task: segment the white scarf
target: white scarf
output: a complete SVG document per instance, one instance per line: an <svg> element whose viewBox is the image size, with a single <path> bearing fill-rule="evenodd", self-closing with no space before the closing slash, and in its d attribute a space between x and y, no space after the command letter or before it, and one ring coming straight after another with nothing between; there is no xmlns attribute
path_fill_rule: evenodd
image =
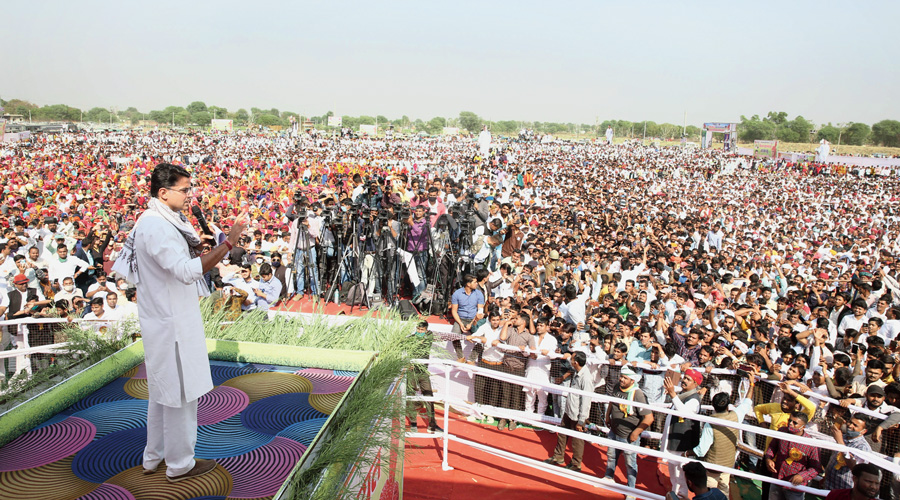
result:
<svg viewBox="0 0 900 500"><path fill-rule="evenodd" d="M156 197L149 200L147 212L151 211L156 212L178 229L188 244L191 258L199 257L199 249L202 242L196 231L183 213L174 211ZM127 237L120 254L113 265L112 270L124 276L128 282L137 285L140 281L138 265L134 249L135 241L135 236L140 220L134 227ZM198 292L200 296L208 296L210 291L204 278L197 281Z"/></svg>

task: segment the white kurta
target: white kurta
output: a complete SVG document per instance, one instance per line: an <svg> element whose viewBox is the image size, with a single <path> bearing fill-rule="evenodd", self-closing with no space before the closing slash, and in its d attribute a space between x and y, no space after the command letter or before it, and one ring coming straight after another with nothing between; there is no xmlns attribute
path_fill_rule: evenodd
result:
<svg viewBox="0 0 900 500"><path fill-rule="evenodd" d="M139 320L144 344L150 401L172 407L181 407L183 390L185 402L196 400L213 388L200 309L197 283L203 276L200 258L191 259L187 243L177 228L155 212L148 211L140 218L135 230L135 252L140 278L137 288ZM179 354L183 379L179 375L176 347Z"/></svg>
<svg viewBox="0 0 900 500"><path fill-rule="evenodd" d="M558 343L555 337L548 333L536 348L539 352L536 359L529 360L526 370L526 378L537 381L545 382L549 382L550 378L550 371L552 360L551 358L540 353L541 350L546 350L550 353L555 353L557 348ZM540 337L536 337L536 340Z"/></svg>

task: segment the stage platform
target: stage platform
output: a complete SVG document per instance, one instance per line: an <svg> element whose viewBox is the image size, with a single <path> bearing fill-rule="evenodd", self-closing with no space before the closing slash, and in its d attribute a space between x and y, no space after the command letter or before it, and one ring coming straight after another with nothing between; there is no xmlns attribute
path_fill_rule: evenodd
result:
<svg viewBox="0 0 900 500"><path fill-rule="evenodd" d="M0 499L66 499L99 500L217 498L271 498L278 490L355 378L356 372L211 360L211 368L215 389L199 400L197 458L217 459L218 465L213 472L195 480L169 484L164 463L153 475L142 474L142 453L146 441L147 373L142 363L0 449Z"/></svg>

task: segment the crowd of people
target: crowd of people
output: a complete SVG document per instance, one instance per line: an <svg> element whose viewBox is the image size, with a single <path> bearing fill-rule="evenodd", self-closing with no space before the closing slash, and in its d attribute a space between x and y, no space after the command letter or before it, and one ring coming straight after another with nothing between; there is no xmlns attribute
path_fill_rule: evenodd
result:
<svg viewBox="0 0 900 500"><path fill-rule="evenodd" d="M158 163L182 164L192 172L189 192L220 242L243 210L252 222L225 260L204 276L219 301L237 314L266 310L302 296L368 305L411 299L423 313L446 314L459 335L452 348L460 361L545 382L568 385L640 403L670 403L689 415L710 404L713 414L729 421L751 421L788 433L812 435L899 457L900 390L897 334L900 330L900 183L897 178L813 164L743 158L711 149L663 148L627 143L503 140L485 148L468 139L367 139L251 134L181 134L151 131L42 135L0 149L2 245L0 249L0 298L6 319L38 315L114 318L136 313L134 285L107 272L148 201L149 174ZM558 416L570 429L608 428L610 440L647 445L646 432L669 428L667 451L732 467L738 436L724 427L659 414L626 405L598 405L476 376L477 403ZM795 484L850 488L854 457L792 444L788 437L759 442L758 471ZM607 477L614 477L617 455L625 455L627 484L635 485L638 463L634 452L610 450ZM771 487L772 498L798 498L796 489ZM575 443L570 468L580 471L583 443ZM563 464L567 441L562 435L551 463ZM726 493L731 482L726 474L709 474ZM687 482L673 468L671 479L686 494ZM514 430L517 422L500 418L497 426ZM3 348L13 340L4 331ZM886 476L884 494L893 494Z"/></svg>

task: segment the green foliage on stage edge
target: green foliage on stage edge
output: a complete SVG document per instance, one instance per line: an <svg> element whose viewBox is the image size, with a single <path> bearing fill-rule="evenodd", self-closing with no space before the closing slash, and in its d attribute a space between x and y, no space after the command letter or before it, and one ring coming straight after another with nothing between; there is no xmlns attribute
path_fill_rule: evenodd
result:
<svg viewBox="0 0 900 500"><path fill-rule="evenodd" d="M278 316L270 320L261 313L244 314L231 324L222 325L226 320L224 315L212 311L211 304L206 300L203 310L207 338L225 340L267 343L315 348L376 351L377 355L369 369L360 375L350 397L336 411L329 426L331 433L321 447L321 453L304 464L303 470L292 477L289 490L292 499L328 499L355 498L357 492L347 490L343 479L354 464L358 470L369 470L374 457L361 455L361 451L369 447L380 446L403 454L401 436L406 426L390 427L382 433L373 433L373 423L380 422L402 421L406 414L401 393L388 394L390 388L409 364L409 353L414 352L418 340L410 334L414 331L415 320L403 321L396 315L382 311L380 320L369 317L355 318L340 326L334 326L324 314L300 317Z"/></svg>
<svg viewBox="0 0 900 500"><path fill-rule="evenodd" d="M99 335L93 331L85 330L73 324L67 324L62 333L68 344L54 355L55 363L45 368L36 371L30 376L21 370L16 376L4 381L0 388L3 392L0 396L0 408L10 407L31 397L35 392L48 388L80 370L85 368L105 358L122 349L132 342L132 334L138 330L136 321L123 324L121 336L115 338L104 335Z"/></svg>

